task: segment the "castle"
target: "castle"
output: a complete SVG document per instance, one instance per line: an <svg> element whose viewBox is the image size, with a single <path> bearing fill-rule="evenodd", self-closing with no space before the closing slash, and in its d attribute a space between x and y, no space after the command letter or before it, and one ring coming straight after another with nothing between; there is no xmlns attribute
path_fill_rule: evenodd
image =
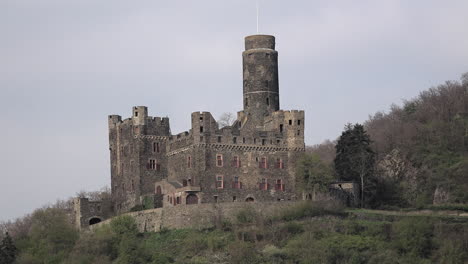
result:
<svg viewBox="0 0 468 264"><path fill-rule="evenodd" d="M108 119L109 129L109 145L111 165L111 181L112 199L108 201L90 201L84 198L75 200L76 221L82 227L92 225L112 216L128 212L137 208L144 209L206 203L229 203L288 201L298 199L295 176L295 163L300 155L305 151L304 132L305 119L304 112L295 110L289 111L280 110L280 100L278 76L278 53L275 49L275 37L267 35L253 35L245 38L245 50L242 54L243 58L243 110L237 113L237 120L230 126L221 127L209 112L195 112L191 114L191 130L175 135L171 134L169 118L153 117L149 116L147 106L133 106L131 117L124 120L118 115L110 115Z"/></svg>

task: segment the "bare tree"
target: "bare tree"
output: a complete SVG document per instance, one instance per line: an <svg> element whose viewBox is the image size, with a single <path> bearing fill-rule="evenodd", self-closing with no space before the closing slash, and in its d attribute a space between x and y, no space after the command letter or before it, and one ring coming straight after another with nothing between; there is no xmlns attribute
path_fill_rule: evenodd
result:
<svg viewBox="0 0 468 264"><path fill-rule="evenodd" d="M228 112L224 112L220 117L218 121L220 128L227 126L231 126L236 119L234 114Z"/></svg>

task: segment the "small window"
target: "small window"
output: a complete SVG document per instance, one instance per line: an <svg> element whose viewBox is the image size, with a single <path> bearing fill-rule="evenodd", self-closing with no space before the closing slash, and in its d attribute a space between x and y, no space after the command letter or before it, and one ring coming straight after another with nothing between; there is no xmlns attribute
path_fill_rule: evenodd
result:
<svg viewBox="0 0 468 264"><path fill-rule="evenodd" d="M237 137L233 137L233 144L237 144Z"/></svg>
<svg viewBox="0 0 468 264"><path fill-rule="evenodd" d="M301 124L301 120L297 120L297 125L300 126Z"/></svg>
<svg viewBox="0 0 468 264"><path fill-rule="evenodd" d="M284 185L281 179L277 179L279 180L276 180L275 189L277 191L284 191Z"/></svg>
<svg viewBox="0 0 468 264"><path fill-rule="evenodd" d="M216 188L219 189L223 189L224 187L224 179L222 178L225 178L221 175L217 175L219 176L216 176Z"/></svg>
<svg viewBox="0 0 468 264"><path fill-rule="evenodd" d="M241 163L239 158L238 156L234 156L232 162L232 167L236 167L237 168L241 167Z"/></svg>
<svg viewBox="0 0 468 264"><path fill-rule="evenodd" d="M266 103L269 107L270 103L269 98L267 96L266 101Z"/></svg>
<svg viewBox="0 0 468 264"><path fill-rule="evenodd" d="M203 121L203 116L200 116L200 121Z"/></svg>
<svg viewBox="0 0 468 264"><path fill-rule="evenodd" d="M289 120L289 125L292 125L292 120Z"/></svg>
<svg viewBox="0 0 468 264"><path fill-rule="evenodd" d="M184 188L186 185L187 187L187 180L184 179L182 184Z"/></svg>
<svg viewBox="0 0 468 264"><path fill-rule="evenodd" d="M154 159L150 159L148 163L147 168L151 170L155 170L157 166L156 165L156 160Z"/></svg>
<svg viewBox="0 0 468 264"><path fill-rule="evenodd" d="M279 169L283 169L284 167L284 165L282 159L278 158L276 161L275 167Z"/></svg>
<svg viewBox="0 0 468 264"><path fill-rule="evenodd" d="M280 124L279 129L281 134L283 131L283 124Z"/></svg>
<svg viewBox="0 0 468 264"><path fill-rule="evenodd" d="M297 135L300 135L301 133L301 131L299 130L297 130Z"/></svg>
<svg viewBox="0 0 468 264"><path fill-rule="evenodd" d="M262 139L262 145L266 145L266 139Z"/></svg>
<svg viewBox="0 0 468 264"><path fill-rule="evenodd" d="M237 199L236 196L233 196L232 200L233 200L234 203Z"/></svg>
<svg viewBox="0 0 468 264"><path fill-rule="evenodd" d="M204 130L202 125L201 127L200 125L200 133L203 133L203 129Z"/></svg>
<svg viewBox="0 0 468 264"><path fill-rule="evenodd" d="M248 98L245 98L245 105L247 108L248 104Z"/></svg>
<svg viewBox="0 0 468 264"><path fill-rule="evenodd" d="M191 167L192 163L191 165L192 161L191 156L188 156L187 159L187 168L191 168Z"/></svg>
<svg viewBox="0 0 468 264"><path fill-rule="evenodd" d="M262 190L267 190L269 189L268 182L266 178L262 178L260 183L259 184L259 189Z"/></svg>
<svg viewBox="0 0 468 264"><path fill-rule="evenodd" d="M217 203L218 201L218 196L216 195L212 197L214 198L214 203Z"/></svg>
<svg viewBox="0 0 468 264"><path fill-rule="evenodd" d="M138 111L135 111L135 117L138 117Z"/></svg>
<svg viewBox="0 0 468 264"><path fill-rule="evenodd" d="M276 141L277 144L280 144L281 142L278 138Z"/></svg>
<svg viewBox="0 0 468 264"><path fill-rule="evenodd" d="M261 168L266 169L268 167L267 162L267 161L266 157L262 157L259 163L259 168Z"/></svg>
<svg viewBox="0 0 468 264"><path fill-rule="evenodd" d="M219 167L223 167L223 156L220 154L219 153L216 157L216 166Z"/></svg>
<svg viewBox="0 0 468 264"><path fill-rule="evenodd" d="M243 138L243 142L245 145L246 142L246 138L244 136Z"/></svg>
<svg viewBox="0 0 468 264"><path fill-rule="evenodd" d="M159 142L154 142L153 145L153 152L159 153L160 151L160 146Z"/></svg>
<svg viewBox="0 0 468 264"><path fill-rule="evenodd" d="M220 143L221 143L222 139L222 137L220 136L217 137L217 142Z"/></svg>
<svg viewBox="0 0 468 264"><path fill-rule="evenodd" d="M242 184L239 180L239 177L237 176L235 176L232 183L232 188L235 189L242 189Z"/></svg>
<svg viewBox="0 0 468 264"><path fill-rule="evenodd" d="M176 204L180 204L180 197L176 197Z"/></svg>
<svg viewBox="0 0 468 264"><path fill-rule="evenodd" d="M257 142L257 139L255 137L254 139L254 144L258 143Z"/></svg>

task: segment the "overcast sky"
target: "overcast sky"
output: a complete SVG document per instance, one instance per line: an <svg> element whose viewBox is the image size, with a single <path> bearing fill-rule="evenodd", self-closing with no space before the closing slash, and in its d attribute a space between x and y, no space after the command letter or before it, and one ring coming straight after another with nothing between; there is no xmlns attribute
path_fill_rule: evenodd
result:
<svg viewBox="0 0 468 264"><path fill-rule="evenodd" d="M190 129L190 112L209 111L217 118L224 112L236 112L242 108L242 65L243 37L256 33L256 9L254 0L177 0L166 1L146 0L133 1L105 0L0 0L0 221L21 216L42 205L72 196L80 190L96 190L110 183L107 125L107 114L118 114L126 118L130 116L132 106L146 105L151 116L169 116L172 132L177 133ZM344 1L260 0L260 33L276 35L279 57L281 109L303 109L306 113L306 143L310 145L337 138L345 124L366 121L368 115L380 110L388 110L390 105L417 96L419 92L448 80L458 80L461 74L468 71L468 1L392 0Z"/></svg>

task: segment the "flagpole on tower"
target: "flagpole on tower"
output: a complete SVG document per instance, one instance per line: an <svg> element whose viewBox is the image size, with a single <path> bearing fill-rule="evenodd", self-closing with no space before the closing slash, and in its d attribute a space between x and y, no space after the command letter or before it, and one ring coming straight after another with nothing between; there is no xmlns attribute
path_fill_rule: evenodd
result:
<svg viewBox="0 0 468 264"><path fill-rule="evenodd" d="M256 4L257 16L257 35L259 32L259 0L256 0Z"/></svg>

